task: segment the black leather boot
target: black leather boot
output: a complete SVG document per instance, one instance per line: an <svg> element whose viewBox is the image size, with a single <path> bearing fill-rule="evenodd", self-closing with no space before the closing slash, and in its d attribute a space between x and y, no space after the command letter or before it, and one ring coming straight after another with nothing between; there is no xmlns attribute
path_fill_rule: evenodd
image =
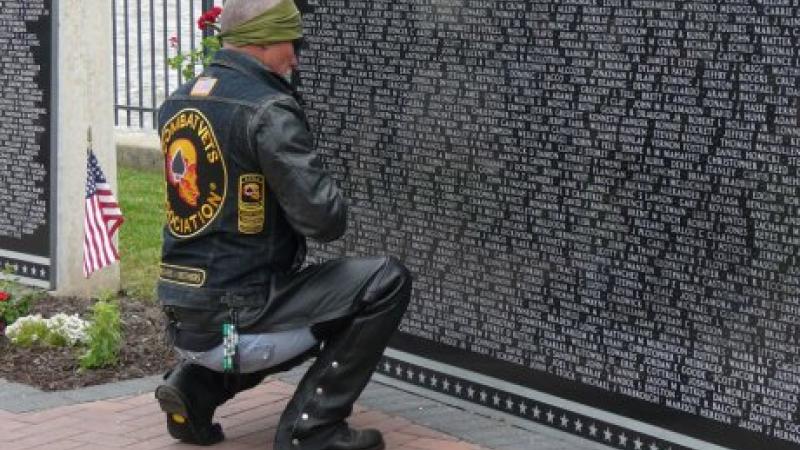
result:
<svg viewBox="0 0 800 450"><path fill-rule="evenodd" d="M359 430L350 429L345 421L352 411L353 404L361 393L371 377L391 336L396 329L408 305L411 289L411 277L407 270L395 259L389 257L386 262L370 281L360 299L356 300L356 312L348 321L339 320L336 329L327 329L323 337L325 343L319 355L299 384L294 395L281 417L275 437L275 450L382 450L385 446L379 430ZM316 327L315 335L326 326Z"/></svg>
<svg viewBox="0 0 800 450"><path fill-rule="evenodd" d="M185 443L204 446L216 444L225 438L220 425L212 422L214 412L217 407L233 396L224 386L224 375L201 366L185 363L180 363L165 376L166 383L158 387L155 392L155 396L167 417L167 430L172 437Z"/></svg>

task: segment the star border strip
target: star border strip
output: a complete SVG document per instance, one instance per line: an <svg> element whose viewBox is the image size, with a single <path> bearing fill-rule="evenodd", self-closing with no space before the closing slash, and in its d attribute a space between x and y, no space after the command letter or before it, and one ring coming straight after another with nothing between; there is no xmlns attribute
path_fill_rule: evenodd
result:
<svg viewBox="0 0 800 450"><path fill-rule="evenodd" d="M11 276L19 276L27 278L45 281L50 281L50 265L34 263L15 258L0 256L0 273L9 265L12 269Z"/></svg>
<svg viewBox="0 0 800 450"><path fill-rule="evenodd" d="M521 418L615 448L634 450L690 450L692 449L646 434L546 403L534 400L478 383L402 361L384 355L379 364L378 373L405 382Z"/></svg>

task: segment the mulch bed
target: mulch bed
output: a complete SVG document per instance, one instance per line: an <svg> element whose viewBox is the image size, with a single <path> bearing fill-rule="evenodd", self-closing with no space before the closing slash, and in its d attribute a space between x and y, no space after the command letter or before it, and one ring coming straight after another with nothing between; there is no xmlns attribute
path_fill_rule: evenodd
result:
<svg viewBox="0 0 800 450"><path fill-rule="evenodd" d="M78 356L84 351L79 348L54 348L42 347L24 348L12 345L4 335L0 334L0 378L36 387L48 391L66 390L81 387L148 376L162 373L174 364L174 355L164 341L164 318L158 305L135 299L122 298L120 302L123 342L117 365L107 368L79 371ZM41 313L43 317L51 317L57 313L78 314L85 320L90 320L92 301L87 299L46 297L33 305L31 314Z"/></svg>

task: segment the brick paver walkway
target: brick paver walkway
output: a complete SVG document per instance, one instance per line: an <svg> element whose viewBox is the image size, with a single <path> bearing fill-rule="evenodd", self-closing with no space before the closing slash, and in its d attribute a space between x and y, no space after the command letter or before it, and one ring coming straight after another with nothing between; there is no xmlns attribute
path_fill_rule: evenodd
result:
<svg viewBox="0 0 800 450"><path fill-rule="evenodd" d="M0 409L0 448L7 450L38 449L45 450L103 450L119 448L134 450L157 449L181 449L200 448L178 443L166 433L164 417L151 393L142 395L60 407L37 412L15 414ZM249 449L273 449L272 442L279 416L294 389L292 385L279 381L270 381L240 395L220 408L214 418L223 425L227 440L210 448L222 450ZM388 450L486 450L453 437L413 423L407 419L357 406L349 423L357 427L369 426L380 429L384 434Z"/></svg>

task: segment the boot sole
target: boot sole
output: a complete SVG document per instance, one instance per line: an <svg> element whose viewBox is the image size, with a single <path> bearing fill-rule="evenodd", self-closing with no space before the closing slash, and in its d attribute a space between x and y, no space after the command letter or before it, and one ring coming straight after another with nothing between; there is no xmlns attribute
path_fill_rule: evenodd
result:
<svg viewBox="0 0 800 450"><path fill-rule="evenodd" d="M155 396L159 403L161 410L167 414L167 430L172 437L186 443L205 446L215 444L224 440L224 435L219 424L213 424L209 429L201 430L197 429L196 424L196 420L190 414L186 401L178 390L168 385L162 385L157 388L155 392ZM186 422L178 423L172 416L176 414L182 416Z"/></svg>

